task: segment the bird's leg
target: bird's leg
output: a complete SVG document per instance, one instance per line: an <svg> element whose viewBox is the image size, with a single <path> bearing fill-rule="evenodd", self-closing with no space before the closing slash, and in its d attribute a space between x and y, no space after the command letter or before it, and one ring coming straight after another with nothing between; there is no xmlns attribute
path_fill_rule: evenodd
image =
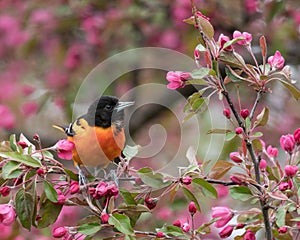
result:
<svg viewBox="0 0 300 240"><path fill-rule="evenodd" d="M79 180L79 184L80 186L84 186L85 189L88 183L83 169L84 168L87 172L87 169L83 166L78 164L77 166L76 164L76 168L78 169Z"/></svg>

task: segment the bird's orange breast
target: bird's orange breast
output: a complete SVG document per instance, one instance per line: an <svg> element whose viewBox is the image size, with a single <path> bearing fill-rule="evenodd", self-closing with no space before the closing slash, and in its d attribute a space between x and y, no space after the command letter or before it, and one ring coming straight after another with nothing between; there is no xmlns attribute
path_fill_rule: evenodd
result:
<svg viewBox="0 0 300 240"><path fill-rule="evenodd" d="M117 129L113 124L110 128L92 127L91 127L82 123L79 125L74 127L75 135L72 137L67 138L75 144L75 148L73 151L73 158L74 162L88 166L96 166L105 167L116 157L120 156L125 144L125 138L124 129Z"/></svg>

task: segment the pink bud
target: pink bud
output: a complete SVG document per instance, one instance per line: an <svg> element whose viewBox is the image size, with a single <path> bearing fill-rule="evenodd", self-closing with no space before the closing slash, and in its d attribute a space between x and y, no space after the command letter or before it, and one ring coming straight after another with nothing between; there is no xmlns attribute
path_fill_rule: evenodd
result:
<svg viewBox="0 0 300 240"><path fill-rule="evenodd" d="M71 160L72 158L72 150L74 149L75 145L74 143L68 140L59 140L55 145L56 151L57 149L58 157L59 157L66 160Z"/></svg>
<svg viewBox="0 0 300 240"><path fill-rule="evenodd" d="M190 225L187 223L183 223L182 227L181 228L183 232L189 232L190 228Z"/></svg>
<svg viewBox="0 0 300 240"><path fill-rule="evenodd" d="M101 216L101 223L103 224L107 224L110 216L106 213L102 213Z"/></svg>
<svg viewBox="0 0 300 240"><path fill-rule="evenodd" d="M176 220L173 222L173 226L177 226L177 227L181 228L181 224L182 225L180 220Z"/></svg>
<svg viewBox="0 0 300 240"><path fill-rule="evenodd" d="M227 118L230 119L231 112L229 108L225 108L223 111L223 115Z"/></svg>
<svg viewBox="0 0 300 240"><path fill-rule="evenodd" d="M288 135L282 135L280 139L280 144L282 148L282 149L291 154L294 149L295 145L295 143L294 136L290 134L286 134Z"/></svg>
<svg viewBox="0 0 300 240"><path fill-rule="evenodd" d="M292 179L288 179L289 190L290 189L294 188L293 187L293 183Z"/></svg>
<svg viewBox="0 0 300 240"><path fill-rule="evenodd" d="M231 160L237 163L242 163L243 161L243 160L239 153L237 152L231 152L229 156Z"/></svg>
<svg viewBox="0 0 300 240"><path fill-rule="evenodd" d="M117 186L113 183L113 184L108 185L107 187L108 195L113 196L117 197L116 196L118 195L119 191Z"/></svg>
<svg viewBox="0 0 300 240"><path fill-rule="evenodd" d="M246 119L249 115L250 114L248 109L242 109L240 112L240 116L241 114L242 118Z"/></svg>
<svg viewBox="0 0 300 240"><path fill-rule="evenodd" d="M238 134L238 135L242 133L243 131L244 130L240 127L239 127L235 129L236 134Z"/></svg>
<svg viewBox="0 0 300 240"><path fill-rule="evenodd" d="M285 174L287 177L291 177L295 176L298 171L298 167L295 165L286 165L284 169L285 173Z"/></svg>
<svg viewBox="0 0 300 240"><path fill-rule="evenodd" d="M222 238L228 238L232 233L234 229L234 227L229 225L230 226L227 226L224 228L219 232L219 236Z"/></svg>
<svg viewBox="0 0 300 240"><path fill-rule="evenodd" d="M241 229L245 227L247 225L244 223L238 223L235 228L237 229Z"/></svg>
<svg viewBox="0 0 300 240"><path fill-rule="evenodd" d="M255 234L250 230L247 230L244 236L244 240L256 240Z"/></svg>
<svg viewBox="0 0 300 240"><path fill-rule="evenodd" d="M259 164L259 168L263 171L265 171L267 167L267 163L266 160L262 159L261 159Z"/></svg>
<svg viewBox="0 0 300 240"><path fill-rule="evenodd" d="M45 170L42 168L40 168L36 170L37 175L42 176L45 174Z"/></svg>
<svg viewBox="0 0 300 240"><path fill-rule="evenodd" d="M221 33L218 40L220 47L221 51L222 50L225 44L230 41L230 38L229 37L222 34ZM233 48L231 44L230 46L229 46L223 49L226 51L233 51Z"/></svg>
<svg viewBox="0 0 300 240"><path fill-rule="evenodd" d="M267 149L267 153L272 157L277 157L278 155L278 149L277 148L273 148L270 144Z"/></svg>
<svg viewBox="0 0 300 240"><path fill-rule="evenodd" d="M192 180L193 179L189 176L186 176L181 179L181 180L184 185L188 185L191 184Z"/></svg>
<svg viewBox="0 0 300 240"><path fill-rule="evenodd" d="M145 200L145 204L150 210L156 207L158 200L157 198L146 197Z"/></svg>
<svg viewBox="0 0 300 240"><path fill-rule="evenodd" d="M237 42L237 44L242 45L249 45L251 43L252 39L252 35L250 33L246 32L241 33L241 32L236 30L235 32L234 30L233 37L235 39L241 37L245 38L244 39Z"/></svg>
<svg viewBox="0 0 300 240"><path fill-rule="evenodd" d="M200 58L200 53L198 49L195 49L194 52L194 56L195 60L199 60Z"/></svg>
<svg viewBox="0 0 300 240"><path fill-rule="evenodd" d="M230 176L230 180L234 183L238 185L243 185L244 182L238 177L233 175L234 176Z"/></svg>
<svg viewBox="0 0 300 240"><path fill-rule="evenodd" d="M278 189L281 191L285 191L289 189L289 184L286 182L281 182L279 185Z"/></svg>
<svg viewBox="0 0 300 240"><path fill-rule="evenodd" d="M70 189L69 189L71 194L75 194L79 192L80 191L80 187L78 182L76 181L72 181L70 185Z"/></svg>
<svg viewBox="0 0 300 240"><path fill-rule="evenodd" d="M169 82L170 83L166 86L170 89L174 90L178 88L183 88L185 86L185 82L190 79L192 78L191 75L192 74L188 72L174 71L170 71L169 73L168 71L166 78Z"/></svg>
<svg viewBox="0 0 300 240"><path fill-rule="evenodd" d="M212 207L212 217L215 218L221 218L215 222L215 226L218 228L225 226L233 217L234 215L233 211L229 208L225 206L220 206L216 207Z"/></svg>
<svg viewBox="0 0 300 240"><path fill-rule="evenodd" d="M196 204L192 201L191 203L190 201L188 208L191 215L194 215L197 211Z"/></svg>
<svg viewBox="0 0 300 240"><path fill-rule="evenodd" d="M28 144L26 142L20 141L16 143L18 144L18 145L22 147L22 149L24 149L28 147Z"/></svg>
<svg viewBox="0 0 300 240"><path fill-rule="evenodd" d="M300 128L299 128L297 129L296 129L293 135L294 135L294 139L297 145L299 145L300 143Z"/></svg>
<svg viewBox="0 0 300 240"><path fill-rule="evenodd" d="M274 55L275 56L270 56L268 59L268 63L269 63L272 69L282 69L284 67L284 63L285 61L283 57L282 57L280 52L277 50Z"/></svg>
<svg viewBox="0 0 300 240"><path fill-rule="evenodd" d="M164 238L165 236L166 235L162 232L157 232L156 235L157 238Z"/></svg>
<svg viewBox="0 0 300 240"><path fill-rule="evenodd" d="M55 238L59 238L64 237L67 233L68 232L66 228L64 227L56 227L58 228L54 228L52 231L52 236Z"/></svg>
<svg viewBox="0 0 300 240"><path fill-rule="evenodd" d="M10 188L7 186L3 186L5 187L1 187L0 190L0 194L4 197L8 196L10 192Z"/></svg>
<svg viewBox="0 0 300 240"><path fill-rule="evenodd" d="M8 204L0 204L0 224L2 224L6 226L9 226L13 224L15 220L16 216L16 213L14 208Z"/></svg>
<svg viewBox="0 0 300 240"><path fill-rule="evenodd" d="M278 229L278 233L282 234L286 233L288 229L287 230L287 226L283 226Z"/></svg>

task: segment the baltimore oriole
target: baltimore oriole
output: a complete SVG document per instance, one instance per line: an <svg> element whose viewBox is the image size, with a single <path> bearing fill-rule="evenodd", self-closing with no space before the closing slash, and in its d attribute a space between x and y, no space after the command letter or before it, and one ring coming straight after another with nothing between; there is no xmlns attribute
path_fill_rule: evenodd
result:
<svg viewBox="0 0 300 240"><path fill-rule="evenodd" d="M133 102L121 102L117 97L111 96L102 96L93 102L88 109L87 113L79 117L68 126L61 126L55 125L55 127L65 132L68 140L74 143L75 147L72 153L75 165L80 170L82 166L93 167L98 166L104 169L111 161L120 156L125 144L124 123L124 108L125 108L134 104Z"/></svg>

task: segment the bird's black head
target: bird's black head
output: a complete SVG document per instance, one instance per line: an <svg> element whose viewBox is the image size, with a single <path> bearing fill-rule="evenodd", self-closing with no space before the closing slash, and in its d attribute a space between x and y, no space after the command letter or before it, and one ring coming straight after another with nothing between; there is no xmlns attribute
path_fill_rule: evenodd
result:
<svg viewBox="0 0 300 240"><path fill-rule="evenodd" d="M116 123L123 124L124 118L124 108L133 104L134 103L128 102L119 102L119 98L112 96L101 96L99 99L95 100L92 104L88 109L88 111L86 115L86 118L90 126L100 126L104 128L106 128L110 127L112 123Z"/></svg>

